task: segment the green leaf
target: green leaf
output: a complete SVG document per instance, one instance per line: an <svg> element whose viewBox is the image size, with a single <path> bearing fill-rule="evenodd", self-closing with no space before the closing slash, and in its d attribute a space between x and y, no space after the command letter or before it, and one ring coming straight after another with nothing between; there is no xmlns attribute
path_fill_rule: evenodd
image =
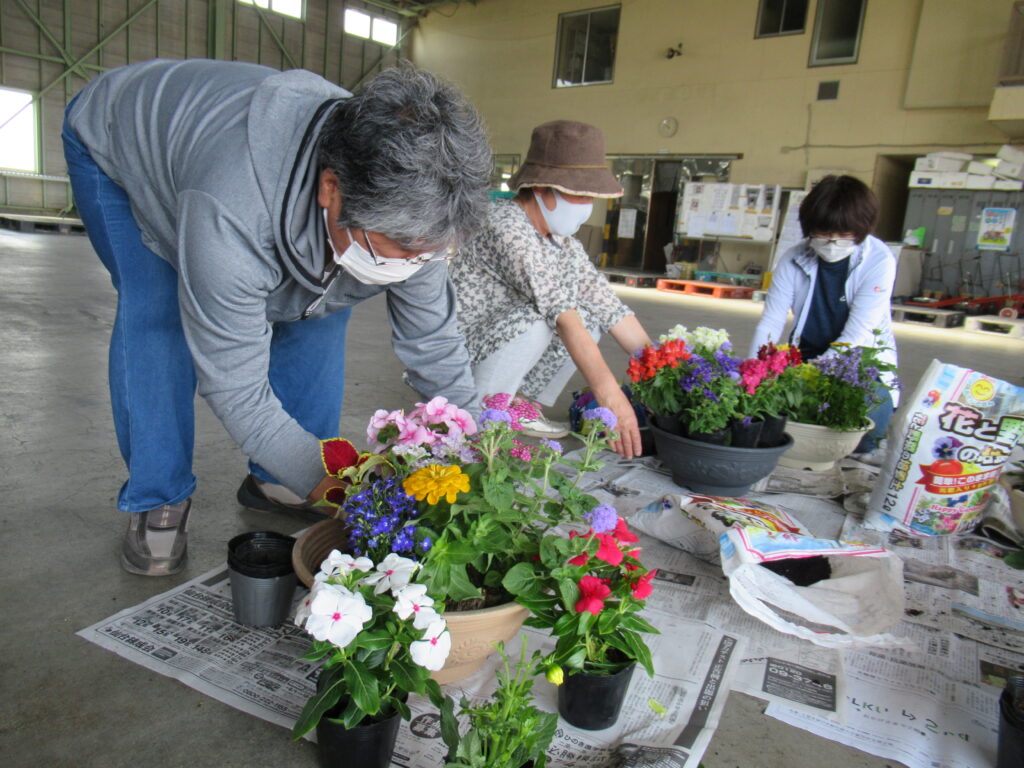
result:
<svg viewBox="0 0 1024 768"><path fill-rule="evenodd" d="M444 696L442 701L438 704L440 712L440 719L441 735L445 745L449 748L448 757L449 760L453 758L459 745L460 740L459 731L459 724L454 712L454 700L449 696Z"/></svg>
<svg viewBox="0 0 1024 768"><path fill-rule="evenodd" d="M660 634L659 630L652 625L645 619L635 614L627 614L622 616L620 625L623 629L638 632L643 632L653 634Z"/></svg>
<svg viewBox="0 0 1024 768"><path fill-rule="evenodd" d="M523 562L515 565L507 572L501 582L503 587L511 594L516 596L536 591L536 579L534 570L531 564Z"/></svg>
<svg viewBox="0 0 1024 768"><path fill-rule="evenodd" d="M574 611L576 603L580 600L580 592L575 580L567 579L560 579L558 583L558 590L563 605L566 611Z"/></svg>
<svg viewBox="0 0 1024 768"><path fill-rule="evenodd" d="M562 636L566 634L575 630L580 614L572 613L563 613L555 623L552 629L552 634L558 636Z"/></svg>
<svg viewBox="0 0 1024 768"><path fill-rule="evenodd" d="M464 564L453 565L448 569L449 585L447 592L447 597L452 601L457 601L481 596L481 590L473 585L469 579Z"/></svg>
<svg viewBox="0 0 1024 768"><path fill-rule="evenodd" d="M401 657L392 660L388 668L399 690L421 693L424 689L425 681L429 675L429 671Z"/></svg>
<svg viewBox="0 0 1024 768"><path fill-rule="evenodd" d="M1003 558L1003 561L1012 568L1017 569L1024 569L1024 550L1010 553Z"/></svg>
<svg viewBox="0 0 1024 768"><path fill-rule="evenodd" d="M654 673L653 663L650 651L639 635L633 632L624 632L619 635L630 650L629 655L637 661L647 672L649 676L653 677Z"/></svg>
<svg viewBox="0 0 1024 768"><path fill-rule="evenodd" d="M353 729L365 719L366 715L353 700L350 699L339 720L346 729Z"/></svg>
<svg viewBox="0 0 1024 768"><path fill-rule="evenodd" d="M406 721L411 721L411 710L405 701L399 698L390 697L391 706L395 709L401 718Z"/></svg>
<svg viewBox="0 0 1024 768"><path fill-rule="evenodd" d="M394 639L393 635L382 629L361 632L356 638L354 644L361 649L366 649L371 651L388 648L394 643Z"/></svg>
<svg viewBox="0 0 1024 768"><path fill-rule="evenodd" d="M322 681L316 693L308 699L299 717L292 730L292 740L299 740L317 725L325 713L334 707L340 699L344 691L345 682L342 674L331 674L330 679ZM331 673L322 671L320 675L325 676Z"/></svg>
<svg viewBox="0 0 1024 768"><path fill-rule="evenodd" d="M349 694L360 710L367 715L376 715L380 709L380 698L377 678L360 663L353 661L345 665L344 672L345 682L348 688Z"/></svg>
<svg viewBox="0 0 1024 768"><path fill-rule="evenodd" d="M465 565L478 556L479 550L472 542L463 540L448 541L447 558L448 563Z"/></svg>

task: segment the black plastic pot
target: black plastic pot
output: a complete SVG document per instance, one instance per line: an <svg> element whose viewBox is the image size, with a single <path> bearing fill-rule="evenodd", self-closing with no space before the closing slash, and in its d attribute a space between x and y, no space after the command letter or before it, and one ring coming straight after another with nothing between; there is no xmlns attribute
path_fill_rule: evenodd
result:
<svg viewBox="0 0 1024 768"><path fill-rule="evenodd" d="M649 421L651 424L655 424L661 429L672 434L682 435L686 432L678 416L674 415L660 415L651 413Z"/></svg>
<svg viewBox="0 0 1024 768"><path fill-rule="evenodd" d="M788 416L782 415L780 416L766 416L763 421L763 426L760 437L759 445L762 447L774 447L781 444L784 438L785 430L788 420Z"/></svg>
<svg viewBox="0 0 1024 768"><path fill-rule="evenodd" d="M752 484L771 473L777 464L779 458L792 444L792 438L787 434L782 445L770 448L748 448L711 444L669 434L652 425L658 450L659 458L671 472L673 482L696 492L719 496L741 496L747 492Z"/></svg>
<svg viewBox="0 0 1024 768"><path fill-rule="evenodd" d="M401 720L400 715L396 712L393 716L381 721L361 724L351 729L344 728L340 723L329 720L326 716L320 720L316 728L320 765L324 768L349 768L354 765L363 768L388 768L391 764L391 760Z"/></svg>
<svg viewBox="0 0 1024 768"><path fill-rule="evenodd" d="M758 446L764 423L761 421L750 421L738 420L731 427L731 446L753 448Z"/></svg>
<svg viewBox="0 0 1024 768"><path fill-rule="evenodd" d="M291 556L295 541L293 537L269 531L244 533L231 539L228 544L228 562L235 619L238 623L254 627L277 626L285 620L289 612L297 583Z"/></svg>
<svg viewBox="0 0 1024 768"><path fill-rule="evenodd" d="M1014 676L1009 678L999 701L1000 714L996 768L1019 768L1024 762L1024 677Z"/></svg>
<svg viewBox="0 0 1024 768"><path fill-rule="evenodd" d="M632 675L636 666L634 662L613 675L600 675L581 673L569 675L558 688L558 711L560 716L571 725L586 730L601 730L611 727L618 719Z"/></svg>
<svg viewBox="0 0 1024 768"><path fill-rule="evenodd" d="M715 445L726 445L729 441L731 434L729 429L723 427L723 429L708 433L691 431L684 436L693 441Z"/></svg>

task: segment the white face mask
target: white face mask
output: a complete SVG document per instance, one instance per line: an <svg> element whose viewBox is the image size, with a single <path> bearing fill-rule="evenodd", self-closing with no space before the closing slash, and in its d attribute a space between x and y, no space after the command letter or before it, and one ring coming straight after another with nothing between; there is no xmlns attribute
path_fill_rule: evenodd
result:
<svg viewBox="0 0 1024 768"><path fill-rule="evenodd" d="M550 233L562 236L570 236L576 233L582 225L591 215L593 207L593 202L581 203L573 203L564 199L558 191L552 188L556 201L555 210L549 210L540 194L535 190L534 195Z"/></svg>
<svg viewBox="0 0 1024 768"><path fill-rule="evenodd" d="M408 261L403 263L391 262L384 264L378 264L370 253L354 239L350 229L346 230L351 244L340 255L335 247L329 233L327 209L323 210L328 243L333 253L334 261L360 282L371 285L383 285L406 280L421 268L424 264Z"/></svg>
<svg viewBox="0 0 1024 768"><path fill-rule="evenodd" d="M816 254L826 262L833 263L841 261L847 258L853 254L857 247L856 243L850 244L850 241L833 242L824 238L820 238L810 237L809 244Z"/></svg>

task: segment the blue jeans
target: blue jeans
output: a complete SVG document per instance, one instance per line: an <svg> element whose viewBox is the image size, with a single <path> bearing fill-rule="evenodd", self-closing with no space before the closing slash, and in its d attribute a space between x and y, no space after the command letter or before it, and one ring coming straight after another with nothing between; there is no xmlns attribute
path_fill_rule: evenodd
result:
<svg viewBox="0 0 1024 768"><path fill-rule="evenodd" d="M879 404L867 415L875 424L873 429L864 435L855 450L859 453L867 453L877 448L880 441L884 438L889 423L894 413L893 401L889 390L885 387L879 385L876 392L881 397Z"/></svg>
<svg viewBox="0 0 1024 768"><path fill-rule="evenodd" d="M108 371L115 432L129 474L118 495L117 507L124 512L139 512L184 500L193 493L197 482L192 470L196 374L183 331L178 301L178 274L173 267L145 246L126 193L99 168L81 141L65 123L62 136L75 204L92 244L110 275L119 299L110 344ZM345 334L350 308L325 317L273 325L268 380L283 407L301 426L321 439L337 436L343 396ZM272 474L250 461L250 471L263 480L275 482Z"/></svg>

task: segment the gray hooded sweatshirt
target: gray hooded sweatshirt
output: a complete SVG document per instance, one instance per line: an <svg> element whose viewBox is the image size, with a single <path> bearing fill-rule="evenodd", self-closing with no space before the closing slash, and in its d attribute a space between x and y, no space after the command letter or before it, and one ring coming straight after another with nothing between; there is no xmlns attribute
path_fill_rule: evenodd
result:
<svg viewBox="0 0 1024 768"><path fill-rule="evenodd" d="M467 354L456 324L456 301L445 262L429 262L404 282L381 286L363 284L339 268L333 281L323 278L331 265L321 210L317 203L317 140L326 116L349 93L306 70L282 72L252 64L198 60L154 61L110 70L90 82L70 108L68 122L102 170L127 193L146 246L176 268L180 311L202 394L243 451L296 493L307 494L324 476L318 440L285 412L267 381L273 323L327 315L386 291L393 349L407 368L410 382L425 398L441 395L464 407L473 401L474 387Z"/></svg>

